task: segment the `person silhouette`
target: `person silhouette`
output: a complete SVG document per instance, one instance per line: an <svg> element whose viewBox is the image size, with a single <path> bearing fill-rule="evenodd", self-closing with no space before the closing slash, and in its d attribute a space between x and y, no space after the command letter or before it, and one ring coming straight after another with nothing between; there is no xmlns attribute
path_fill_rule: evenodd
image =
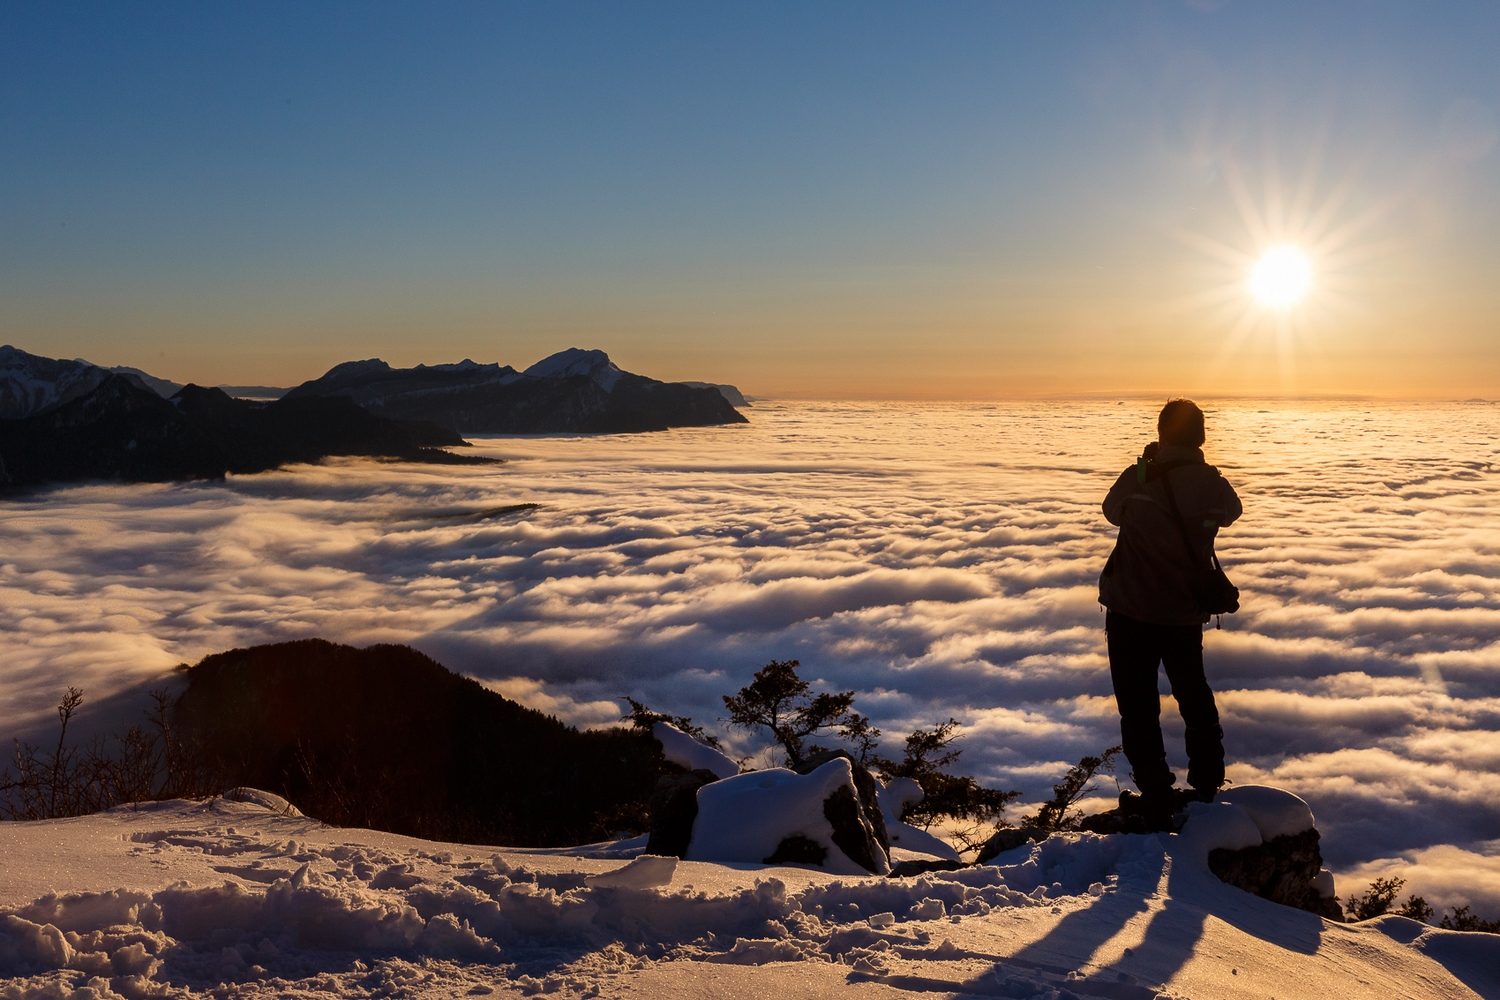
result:
<svg viewBox="0 0 1500 1000"><path fill-rule="evenodd" d="M1160 722L1158 667L1163 666L1184 723L1191 797L1210 802L1224 781L1223 734L1214 695L1207 681L1203 662L1202 627L1211 617L1202 608L1197 589L1219 528L1232 524L1242 514L1242 505L1232 486L1204 459L1205 425L1203 411L1189 399L1170 399L1159 413L1157 441L1149 443L1136 463L1123 471L1103 501L1103 514L1119 529L1117 541L1099 579L1099 601L1106 609L1105 626L1112 684L1121 721L1121 744L1140 796L1121 793L1121 812L1141 812L1149 829L1170 829L1176 776L1168 767Z"/></svg>

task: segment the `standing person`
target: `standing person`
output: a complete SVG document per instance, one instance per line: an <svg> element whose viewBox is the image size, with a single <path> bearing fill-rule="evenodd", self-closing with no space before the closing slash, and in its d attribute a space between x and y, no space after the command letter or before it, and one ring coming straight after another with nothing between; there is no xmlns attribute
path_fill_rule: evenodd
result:
<svg viewBox="0 0 1500 1000"><path fill-rule="evenodd" d="M1121 723L1122 747L1141 797L1134 803L1123 793L1121 810L1141 811L1150 829L1170 829L1176 775L1168 768L1160 723L1158 664L1163 665L1186 727L1185 740L1189 762L1188 781L1194 797L1210 802L1224 780L1223 735L1213 693L1204 674L1201 626L1209 620L1198 593L1218 528L1234 523L1243 508L1232 486L1204 458L1205 425L1203 411L1189 399L1172 399L1158 417L1158 440L1147 445L1139 461L1122 473L1102 503L1107 520L1120 528L1116 544L1099 580L1100 603L1104 605L1111 676Z"/></svg>

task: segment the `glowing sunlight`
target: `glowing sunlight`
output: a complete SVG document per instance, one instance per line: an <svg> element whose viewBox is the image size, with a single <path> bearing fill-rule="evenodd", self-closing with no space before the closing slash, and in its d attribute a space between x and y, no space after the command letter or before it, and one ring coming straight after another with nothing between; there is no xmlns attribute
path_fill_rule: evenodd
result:
<svg viewBox="0 0 1500 1000"><path fill-rule="evenodd" d="M1310 287L1312 272L1310 261L1302 251L1292 246L1279 246L1268 250L1255 265L1250 274L1249 289L1254 298L1263 305L1277 309L1290 308L1302 299Z"/></svg>

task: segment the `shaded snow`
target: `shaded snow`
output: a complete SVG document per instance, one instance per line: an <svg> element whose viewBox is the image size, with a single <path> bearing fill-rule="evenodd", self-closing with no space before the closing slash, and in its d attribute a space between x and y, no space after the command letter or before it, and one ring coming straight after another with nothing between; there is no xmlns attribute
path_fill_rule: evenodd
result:
<svg viewBox="0 0 1500 1000"><path fill-rule="evenodd" d="M627 862L433 843L367 831L334 829L255 804L220 800L204 804L177 802L65 821L0 826L0 997L146 995L271 997L314 992L352 996L447 996L491 993L621 997L978 995L1011 997L1232 998L1306 996L1442 998L1499 997L1500 936L1439 931L1397 917L1347 927L1258 899L1216 881L1196 859L1218 827L1198 816L1195 850L1183 852L1187 835L1063 835L1010 852L993 865L911 879L847 878L801 869L642 858Z"/></svg>

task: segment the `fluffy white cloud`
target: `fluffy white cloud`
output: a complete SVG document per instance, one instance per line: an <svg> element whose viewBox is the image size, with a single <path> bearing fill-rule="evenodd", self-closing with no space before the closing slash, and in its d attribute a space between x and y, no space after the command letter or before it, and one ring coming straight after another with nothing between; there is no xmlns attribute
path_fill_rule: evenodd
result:
<svg viewBox="0 0 1500 1000"><path fill-rule="evenodd" d="M751 425L634 436L479 440L477 450L510 459L498 468L453 468L338 462L209 484L83 487L6 501L0 525L0 732L44 723L63 686L80 684L93 699L160 681L176 664L233 646L315 635L348 642L405 641L521 700L589 726L609 720L611 698L624 694L710 722L723 713L720 699L771 658L795 658L824 686L861 691L859 704L892 736L954 716L969 725L965 762L994 781L1042 795L1068 762L1118 740L1094 583L1114 537L1098 510L1103 492L1154 430L1149 404L1061 403L940 406L839 404L757 405ZM1347 868L1397 856L1423 866L1439 844L1492 856L1500 815L1493 775L1500 750L1500 508L1495 463L1500 416L1491 406L1339 404L1220 405L1210 416L1209 455L1239 488L1247 514L1221 537L1220 554L1243 592L1243 610L1205 638L1211 677L1220 693L1235 780L1273 780L1305 794L1318 814L1329 855ZM737 753L758 748L751 734L731 733ZM1166 699L1169 736L1181 730Z"/></svg>

